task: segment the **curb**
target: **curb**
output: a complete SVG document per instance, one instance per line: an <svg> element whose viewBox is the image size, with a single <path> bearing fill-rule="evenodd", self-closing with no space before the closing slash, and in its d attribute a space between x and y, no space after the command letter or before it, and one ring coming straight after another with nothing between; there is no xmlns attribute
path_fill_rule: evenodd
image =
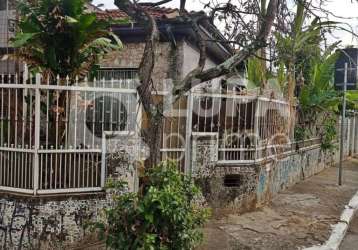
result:
<svg viewBox="0 0 358 250"><path fill-rule="evenodd" d="M343 211L340 217L340 221L336 224L332 226L332 232L329 238L323 245L310 247L309 248L305 248L302 250L339 250L339 247L343 240L349 227L349 225L354 216L358 209L358 191L357 191Z"/></svg>

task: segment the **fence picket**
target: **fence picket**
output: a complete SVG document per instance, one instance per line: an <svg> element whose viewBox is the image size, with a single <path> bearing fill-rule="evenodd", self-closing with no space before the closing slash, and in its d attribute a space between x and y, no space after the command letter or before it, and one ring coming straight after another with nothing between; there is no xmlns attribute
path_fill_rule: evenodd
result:
<svg viewBox="0 0 358 250"><path fill-rule="evenodd" d="M134 135L136 158L142 149L139 139L142 122L141 106L135 83L137 75L133 71L122 75L125 79L115 79L115 73L100 75L92 81L86 78L82 79L76 78L71 80L67 75L63 80L58 76L52 81L48 78L44 79L40 74L32 75L24 72L23 77L4 75L0 75L0 190L10 189L36 194L97 191L104 187L107 174L106 157L110 150L109 145L114 132ZM287 116L289 109L287 102L261 97L238 94L235 88L227 88L214 92L206 92L200 89L194 89L173 104L172 117L165 117L163 124L162 144L161 153L162 159L172 159L177 161L184 172L188 173L195 171L193 162L197 158L193 142L205 136L215 138L217 144L210 155L219 164L248 164L272 157L281 152L292 150L295 144L291 143L287 149L274 142L273 135L281 133L291 140L287 126ZM357 154L358 149L356 136L358 127L358 115L351 119L351 132L350 151ZM313 138L309 144L319 143L318 138ZM121 146L122 140L113 144Z"/></svg>

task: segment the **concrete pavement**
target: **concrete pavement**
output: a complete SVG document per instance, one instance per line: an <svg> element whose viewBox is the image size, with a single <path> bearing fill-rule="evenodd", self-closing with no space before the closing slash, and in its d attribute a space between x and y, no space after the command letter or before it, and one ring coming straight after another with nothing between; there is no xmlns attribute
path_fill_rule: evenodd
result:
<svg viewBox="0 0 358 250"><path fill-rule="evenodd" d="M337 186L337 172L339 170L335 167L329 168L317 175L307 179L284 191L275 197L271 203L264 207L255 211L241 215L233 214L222 214L212 220L205 230L206 239L205 244L199 249L251 249L274 250L283 250L300 249L311 246L323 244L328 238L331 232L331 225L335 224L339 221L340 215L351 198L358 191L358 160L351 160L344 163L344 182L342 186ZM345 248L347 249L358 250L358 243L356 248ZM221 234L221 238L216 236ZM343 242L345 245L350 243Z"/></svg>
<svg viewBox="0 0 358 250"><path fill-rule="evenodd" d="M358 214L356 214L352 222L351 223L347 233L341 245L340 250L357 250L358 248Z"/></svg>

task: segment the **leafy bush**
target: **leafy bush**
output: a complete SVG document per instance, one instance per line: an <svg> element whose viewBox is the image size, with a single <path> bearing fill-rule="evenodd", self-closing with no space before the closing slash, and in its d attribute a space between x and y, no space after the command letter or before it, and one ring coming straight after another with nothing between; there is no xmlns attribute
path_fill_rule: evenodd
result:
<svg viewBox="0 0 358 250"><path fill-rule="evenodd" d="M202 236L201 228L204 224L208 217L208 210L195 204L195 199L200 193L199 189L195 186L193 179L178 172L176 164L167 162L146 171L144 175L145 184L142 191L138 193L129 193L115 196L113 207L109 208L105 211L106 219L106 223L96 223L95 228L99 229L101 237L106 240L107 246L114 249L177 249L179 250L192 249L201 242Z"/></svg>
<svg viewBox="0 0 358 250"><path fill-rule="evenodd" d="M341 102L341 95L335 90L332 82L332 78L334 74L335 67L335 63L339 55L337 52L331 55L324 55L324 57L315 60L312 64L310 79L312 81L303 86L302 90L299 97L300 109L300 123L297 124L295 137L301 139L310 138L318 136L322 139L321 148L324 150L330 150L334 148L333 141L337 136L336 126L339 110L339 106Z"/></svg>
<svg viewBox="0 0 358 250"><path fill-rule="evenodd" d="M331 151L335 149L336 148L334 144L332 142L337 136L337 132L336 128L337 122L335 118L328 118L324 121L323 125L324 129L324 134L323 132L322 139L321 148L325 151Z"/></svg>

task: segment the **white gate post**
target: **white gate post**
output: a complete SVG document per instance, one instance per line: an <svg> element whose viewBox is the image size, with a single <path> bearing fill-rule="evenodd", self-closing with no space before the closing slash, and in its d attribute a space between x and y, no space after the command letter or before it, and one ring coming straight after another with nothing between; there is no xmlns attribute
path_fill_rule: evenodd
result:
<svg viewBox="0 0 358 250"><path fill-rule="evenodd" d="M35 91L35 114L34 135L34 155L33 162L34 166L33 171L34 171L33 176L33 185L34 195L36 195L37 191L39 188L38 183L39 185L39 155L38 151L40 147L40 124L41 114L40 105L41 107L40 101L41 95L40 90L41 78L40 74L36 74Z"/></svg>
<svg viewBox="0 0 358 250"><path fill-rule="evenodd" d="M255 157L254 161L256 164L257 159L262 156L260 155L259 154L258 147L260 147L259 142L260 142L259 129L259 114L261 111L260 100L257 96L256 101L256 108L254 118L254 127L255 145Z"/></svg>
<svg viewBox="0 0 358 250"><path fill-rule="evenodd" d="M106 144L106 133L104 132L102 132L102 141L101 152L102 150L101 157L101 175L100 182L101 188L104 188L105 184L106 170L106 149L107 151Z"/></svg>
<svg viewBox="0 0 358 250"><path fill-rule="evenodd" d="M355 133L354 140L354 156L357 153L358 149L358 113L355 113L354 116L354 135Z"/></svg>
<svg viewBox="0 0 358 250"><path fill-rule="evenodd" d="M193 104L193 96L192 91L191 89L188 93L187 100L187 110L186 125L186 129L185 148L185 171L184 169L185 174L192 173L192 161L191 163L192 146L191 142L192 138L192 124Z"/></svg>
<svg viewBox="0 0 358 250"><path fill-rule="evenodd" d="M348 120L350 120L349 127L350 138L349 145L349 156L353 156L354 152L354 122L355 118L354 120L354 115Z"/></svg>

